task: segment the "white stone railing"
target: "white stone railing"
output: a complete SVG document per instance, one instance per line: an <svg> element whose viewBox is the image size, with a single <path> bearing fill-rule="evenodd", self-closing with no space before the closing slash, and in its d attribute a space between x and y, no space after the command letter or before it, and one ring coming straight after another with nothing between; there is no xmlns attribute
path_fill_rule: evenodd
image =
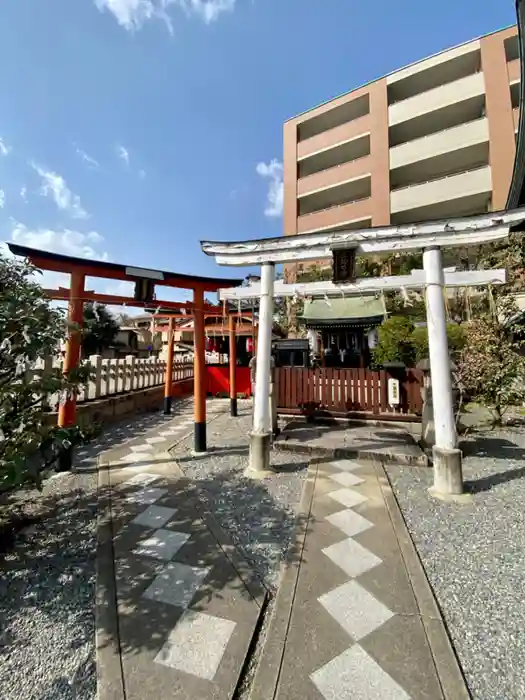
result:
<svg viewBox="0 0 525 700"><path fill-rule="evenodd" d="M145 358L137 358L133 356L129 356L122 358L106 359L99 355L93 355L85 360L90 363L93 369L92 379L80 389L77 401L82 402L149 388L164 385L167 361L155 357ZM178 363L174 362L173 366L172 381L175 382L193 378L193 363ZM50 372L52 368L62 368L62 359L49 357L38 362L34 371L40 373ZM54 395L46 398L50 408L54 409L59 401L59 395Z"/></svg>

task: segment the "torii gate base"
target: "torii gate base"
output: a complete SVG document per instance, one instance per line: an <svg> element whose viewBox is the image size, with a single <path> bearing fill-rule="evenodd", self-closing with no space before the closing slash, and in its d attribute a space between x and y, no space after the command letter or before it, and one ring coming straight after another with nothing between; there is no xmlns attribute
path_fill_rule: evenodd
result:
<svg viewBox="0 0 525 700"><path fill-rule="evenodd" d="M450 449L434 446L432 451L433 453L433 467L434 485L428 489L430 494L439 498L454 500L464 495L462 468L462 452L458 449Z"/></svg>

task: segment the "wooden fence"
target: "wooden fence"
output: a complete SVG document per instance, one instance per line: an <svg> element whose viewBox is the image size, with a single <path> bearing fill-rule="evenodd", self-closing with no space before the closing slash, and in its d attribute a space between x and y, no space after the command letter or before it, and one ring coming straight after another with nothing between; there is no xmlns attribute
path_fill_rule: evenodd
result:
<svg viewBox="0 0 525 700"><path fill-rule="evenodd" d="M133 356L114 359L105 359L98 355L94 355L87 359L94 371L92 379L80 389L77 401L82 402L162 385L165 381L166 369L167 362L154 357L148 358L137 358ZM175 382L193 378L193 364L187 363L174 363L173 368L172 381ZM61 358L47 358L36 365L35 372L44 373L52 368L62 368L62 362ZM49 404L52 408L58 403L59 397L55 395L47 398Z"/></svg>
<svg viewBox="0 0 525 700"><path fill-rule="evenodd" d="M400 382L400 405L394 408L388 404L387 386L388 376L387 371L374 371L362 369L330 369L278 368L276 372L277 386L278 410L282 413L305 415L324 415L338 417L360 417L377 418L382 417L393 420L417 420L422 411L421 387L423 379L422 371L412 369L408 369L404 380Z"/></svg>

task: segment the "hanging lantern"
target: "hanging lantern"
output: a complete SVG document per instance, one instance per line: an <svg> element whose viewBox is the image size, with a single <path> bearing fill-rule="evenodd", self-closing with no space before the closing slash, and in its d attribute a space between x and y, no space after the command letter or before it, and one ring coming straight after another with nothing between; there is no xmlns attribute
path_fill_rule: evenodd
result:
<svg viewBox="0 0 525 700"><path fill-rule="evenodd" d="M374 328L369 331L367 339L368 343L368 347L371 349L375 349L377 347L379 339L378 332L376 328Z"/></svg>

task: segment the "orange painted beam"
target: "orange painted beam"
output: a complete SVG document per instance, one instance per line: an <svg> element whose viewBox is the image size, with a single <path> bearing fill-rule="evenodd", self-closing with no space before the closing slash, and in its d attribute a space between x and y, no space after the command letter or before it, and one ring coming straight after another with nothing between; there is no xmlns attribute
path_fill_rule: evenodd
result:
<svg viewBox="0 0 525 700"><path fill-rule="evenodd" d="M42 270L48 270L68 274L77 273L85 276L124 281L137 282L137 277L126 273L124 268L133 266L118 265L105 267L103 263L99 265L97 261L88 260L82 261L74 259L55 259L51 256L41 255L36 252L29 252L26 257L34 266ZM234 280L206 278L199 280L192 280L191 276L179 275L175 273L166 273L170 276L162 280L153 280L156 286L166 286L205 292L216 292L229 284L236 286L240 285L240 280ZM57 256L57 258L65 258L68 256Z"/></svg>
<svg viewBox="0 0 525 700"><path fill-rule="evenodd" d="M130 297L103 294L92 291L84 290L81 298L83 302L97 302L105 304L141 307L160 307L169 309L173 308L174 312L179 312L182 308L191 312L194 308L192 302L175 302L154 300L154 302L139 302ZM54 300L69 301L70 297L70 291L65 288L58 288L57 290L49 289L43 289L44 293L50 298ZM215 315L222 315L222 312L212 305L204 304L205 312ZM160 314L158 316L167 318L173 314ZM180 314L182 318L190 316L192 314Z"/></svg>

